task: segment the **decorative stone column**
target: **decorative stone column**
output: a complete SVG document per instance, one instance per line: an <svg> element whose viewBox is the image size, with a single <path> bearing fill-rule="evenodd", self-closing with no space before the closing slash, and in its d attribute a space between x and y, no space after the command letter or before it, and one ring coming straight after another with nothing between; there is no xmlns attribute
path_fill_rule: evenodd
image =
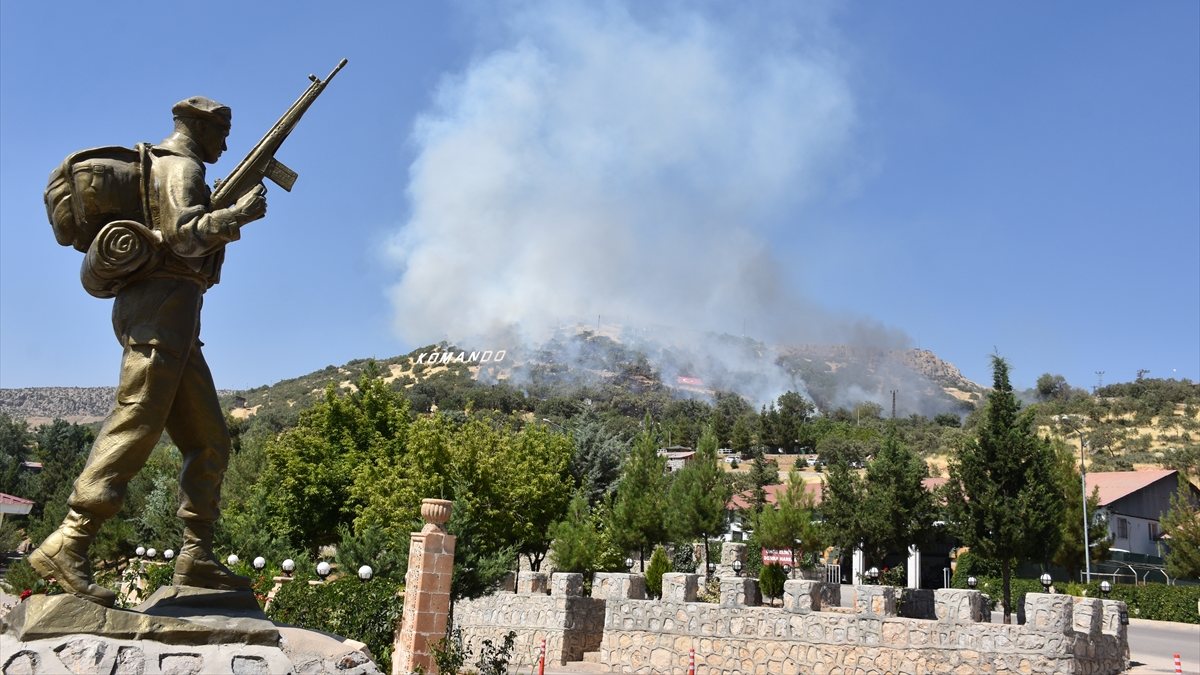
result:
<svg viewBox="0 0 1200 675"><path fill-rule="evenodd" d="M715 570L715 576L719 578L735 576L734 567L734 561L741 562L743 569L746 563L746 543L726 542L722 544L720 561Z"/></svg>
<svg viewBox="0 0 1200 675"><path fill-rule="evenodd" d="M645 580L643 575L624 573L608 573L596 572L593 577L592 592L591 597L600 599L613 600L633 599L638 600L646 599Z"/></svg>
<svg viewBox="0 0 1200 675"><path fill-rule="evenodd" d="M743 577L721 577L720 582L720 606L725 607L748 606L761 606L761 599L757 580Z"/></svg>
<svg viewBox="0 0 1200 675"><path fill-rule="evenodd" d="M521 571L518 575L516 592L519 594L530 595L545 595L549 593L549 576L545 573L539 572Z"/></svg>
<svg viewBox="0 0 1200 675"><path fill-rule="evenodd" d="M898 588L887 586L864 585L857 589L855 604L855 613L861 617L882 618L889 618L897 616L897 610L900 593Z"/></svg>
<svg viewBox="0 0 1200 675"><path fill-rule="evenodd" d="M983 622L987 613L984 608L984 597L979 591L947 588L934 590L936 619L944 623L957 624L970 624Z"/></svg>
<svg viewBox="0 0 1200 675"><path fill-rule="evenodd" d="M794 613L805 614L822 610L822 582L803 580L787 580L784 585L784 594L783 605L785 610Z"/></svg>
<svg viewBox="0 0 1200 675"><path fill-rule="evenodd" d="M416 672L419 666L426 673L437 673L432 657L431 645L446 636L456 538L445 531L444 526L450 516L452 501L437 499L423 499L420 513L426 522L421 531L411 534L408 570L406 574L405 601L400 626L395 637L392 675L404 675Z"/></svg>
<svg viewBox="0 0 1200 675"><path fill-rule="evenodd" d="M667 602L683 603L688 602L695 602L697 598L699 575L682 573L665 573L662 578L662 601Z"/></svg>

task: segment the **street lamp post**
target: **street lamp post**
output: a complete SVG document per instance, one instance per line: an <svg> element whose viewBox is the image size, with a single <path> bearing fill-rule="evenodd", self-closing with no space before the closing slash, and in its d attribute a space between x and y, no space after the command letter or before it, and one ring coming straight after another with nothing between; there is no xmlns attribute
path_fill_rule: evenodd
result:
<svg viewBox="0 0 1200 675"><path fill-rule="evenodd" d="M1082 501L1081 505L1083 522L1086 584L1091 582L1090 565L1090 549L1089 526L1087 510L1086 470L1085 461L1085 442L1081 426L1069 426L1073 419L1067 415L1057 415L1054 420L1078 435L1080 443L1080 468Z"/></svg>

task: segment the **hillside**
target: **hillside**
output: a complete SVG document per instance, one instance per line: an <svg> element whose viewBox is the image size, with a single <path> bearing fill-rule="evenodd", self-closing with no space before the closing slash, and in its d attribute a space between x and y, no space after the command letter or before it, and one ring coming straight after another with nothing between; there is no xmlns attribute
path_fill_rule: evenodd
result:
<svg viewBox="0 0 1200 675"><path fill-rule="evenodd" d="M669 345L573 328L537 347L485 353L441 342L381 361L360 359L250 390L221 392L222 404L235 420L263 415L286 427L330 387L345 392L369 369L395 388L405 391L415 411L475 409L524 414L528 419L571 417L583 404L636 420L649 412L657 418L668 417L672 402L713 401L727 392L739 393L755 411L787 390L799 391L826 415L868 404L882 416L890 416L891 394L896 391L897 416L903 419L915 414L931 419L943 412L966 417L982 402L987 390L963 377L956 367L927 350L888 351L817 345L773 347L746 338L711 336L701 344ZM1067 388L1048 395L1032 390L1024 393L1044 434L1077 445L1080 435L1055 422L1056 416L1070 415L1089 445L1089 468L1100 470L1169 467L1200 473L1200 386L1186 381L1146 380L1107 386L1095 395ZM96 422L106 415L114 396L113 388L0 389L0 412L36 425L57 417L83 423ZM933 447L923 449L937 463Z"/></svg>
<svg viewBox="0 0 1200 675"><path fill-rule="evenodd" d="M717 392L736 392L756 408L771 402L788 389L801 392L821 410L849 408L868 400L890 410L894 390L899 414L967 413L981 401L985 389L965 379L956 367L926 350L886 351L840 346L808 346L774 347L746 338L715 334L684 344L666 342L635 333L620 336L571 327L538 346L484 353L446 343L424 347L407 354L373 362L361 359L240 392L222 391L222 404L240 418L266 409L288 414L310 405L327 387L348 388L370 366L395 387L426 389L436 399L447 380L471 380L480 386L503 385L536 399L570 396L582 389L621 389L637 395L659 395L667 398L711 400ZM87 423L104 418L111 406L115 390L108 388L58 388L0 389L0 412L36 423L57 417Z"/></svg>

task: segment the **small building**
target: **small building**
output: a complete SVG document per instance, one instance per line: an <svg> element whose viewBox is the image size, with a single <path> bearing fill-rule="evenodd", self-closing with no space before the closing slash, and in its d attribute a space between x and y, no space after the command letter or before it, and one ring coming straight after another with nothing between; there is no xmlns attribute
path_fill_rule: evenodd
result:
<svg viewBox="0 0 1200 675"><path fill-rule="evenodd" d="M27 516L31 512L34 502L30 500L12 495L0 493L0 523L3 523L6 516L11 515Z"/></svg>
<svg viewBox="0 0 1200 675"><path fill-rule="evenodd" d="M667 458L667 471L672 473L678 471L691 462L695 454L694 450L690 448L682 446L670 446L670 447L659 449L656 454Z"/></svg>
<svg viewBox="0 0 1200 675"><path fill-rule="evenodd" d="M1178 470L1163 469L1157 470L1106 472L1093 472L1086 475L1087 492L1090 498L1094 490L1098 491L1100 516L1107 520L1111 548L1135 554L1158 557L1163 557L1161 519L1170 508L1171 497L1178 491ZM1189 483L1193 503L1200 504L1200 489Z"/></svg>

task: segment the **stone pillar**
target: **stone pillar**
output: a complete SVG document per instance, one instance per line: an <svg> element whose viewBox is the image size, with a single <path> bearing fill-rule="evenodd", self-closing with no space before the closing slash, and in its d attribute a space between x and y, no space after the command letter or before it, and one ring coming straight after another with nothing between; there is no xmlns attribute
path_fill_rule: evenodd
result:
<svg viewBox="0 0 1200 675"><path fill-rule="evenodd" d="M742 564L744 572L746 560L746 544L742 543L726 542L722 544L720 561L714 573L717 578L721 578L735 576L733 565L734 561L738 561Z"/></svg>
<svg viewBox="0 0 1200 675"><path fill-rule="evenodd" d="M580 573L568 573L556 572L551 575L551 595L555 596L576 597L582 596L583 586L583 575Z"/></svg>
<svg viewBox="0 0 1200 675"><path fill-rule="evenodd" d="M897 616L897 611L900 589L888 586L863 585L859 587L856 594L855 607L856 614L873 618L888 618Z"/></svg>
<svg viewBox="0 0 1200 675"><path fill-rule="evenodd" d="M1074 602L1072 596L1057 594L1035 593L1027 593L1025 597L1026 622L1025 626L1027 630L1054 636L1070 635L1073 631L1073 610Z"/></svg>
<svg viewBox="0 0 1200 675"><path fill-rule="evenodd" d="M784 596L783 605L785 610L794 613L806 614L815 611L820 611L822 607L822 582L803 580L787 580L784 585Z"/></svg>
<svg viewBox="0 0 1200 675"><path fill-rule="evenodd" d="M665 573L662 578L662 602L695 602L697 598L699 575L683 573Z"/></svg>
<svg viewBox="0 0 1200 675"><path fill-rule="evenodd" d="M392 675L404 675L416 672L418 667L427 673L436 672L432 657L431 645L446 636L456 538L445 531L444 525L449 518L452 504L449 500L423 499L420 513L426 523L420 532L412 533L410 541L409 564L406 576L405 600L400 626L395 638Z"/></svg>
<svg viewBox="0 0 1200 675"><path fill-rule="evenodd" d="M623 600L630 599L641 600L646 599L645 578L641 575L625 573L604 573L598 572L593 575L592 597L597 599L614 600Z"/></svg>
<svg viewBox="0 0 1200 675"><path fill-rule="evenodd" d="M983 595L979 591L947 588L934 590L936 619L944 623L964 624L983 622L985 614Z"/></svg>
<svg viewBox="0 0 1200 675"><path fill-rule="evenodd" d="M1087 635L1090 639L1096 639L1100 636L1103 620L1103 610L1102 601L1097 598L1074 598L1074 605L1072 611L1072 618L1074 631Z"/></svg>
<svg viewBox="0 0 1200 675"><path fill-rule="evenodd" d="M720 582L720 605L724 607L743 606L761 606L761 600L757 580L743 577L721 577Z"/></svg>
<svg viewBox="0 0 1200 675"><path fill-rule="evenodd" d="M517 589L518 594L546 595L549 591L548 582L548 574L537 572L523 571L518 574Z"/></svg>

